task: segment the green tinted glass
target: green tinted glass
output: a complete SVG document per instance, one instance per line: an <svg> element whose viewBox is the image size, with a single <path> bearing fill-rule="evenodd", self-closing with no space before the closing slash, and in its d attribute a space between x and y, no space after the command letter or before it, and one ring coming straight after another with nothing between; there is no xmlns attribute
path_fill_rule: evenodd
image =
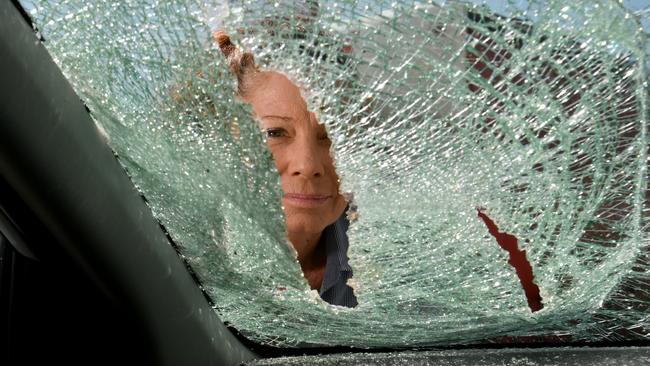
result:
<svg viewBox="0 0 650 366"><path fill-rule="evenodd" d="M545 340L605 340L648 338L650 211L648 141L648 7L614 1L514 1L489 3L388 1L212 1L204 0L89 2L81 0L23 0L45 42L46 47L85 103L116 154L210 297L222 319L255 341L279 346L346 345L365 347L465 344L530 336ZM342 191L351 194L356 211L348 232L353 277L350 281L360 305L352 309L328 305L309 289L285 233L279 175L251 109L236 98L236 80L210 34L225 29L240 48L252 52L261 68L285 73L302 88L309 107L327 127Z"/></svg>

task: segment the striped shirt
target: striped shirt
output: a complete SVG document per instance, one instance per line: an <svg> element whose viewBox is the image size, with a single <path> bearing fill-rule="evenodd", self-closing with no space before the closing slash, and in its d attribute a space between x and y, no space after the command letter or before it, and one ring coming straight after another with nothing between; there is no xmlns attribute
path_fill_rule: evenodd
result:
<svg viewBox="0 0 650 366"><path fill-rule="evenodd" d="M324 276L319 293L321 298L325 301L333 305L338 305L348 307L355 307L358 303L351 287L347 285L347 280L353 276L352 268L348 265L348 258L347 254L349 243L347 236L347 231L349 224L345 211L338 220L324 229L318 245L325 245L327 258Z"/></svg>

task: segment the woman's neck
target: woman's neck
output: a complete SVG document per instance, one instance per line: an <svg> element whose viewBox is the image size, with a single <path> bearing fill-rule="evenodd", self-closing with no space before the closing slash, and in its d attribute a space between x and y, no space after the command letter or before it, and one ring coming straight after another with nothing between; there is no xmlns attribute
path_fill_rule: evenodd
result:
<svg viewBox="0 0 650 366"><path fill-rule="evenodd" d="M289 240L290 240L298 255L298 260L303 268L312 268L320 254L317 250L316 251L322 232L314 233L296 233L288 232Z"/></svg>
<svg viewBox="0 0 650 366"><path fill-rule="evenodd" d="M322 232L314 234L294 233L289 233L289 238L297 253L299 263L304 274L312 289L318 289L321 285L326 263L326 254L325 247L318 245Z"/></svg>

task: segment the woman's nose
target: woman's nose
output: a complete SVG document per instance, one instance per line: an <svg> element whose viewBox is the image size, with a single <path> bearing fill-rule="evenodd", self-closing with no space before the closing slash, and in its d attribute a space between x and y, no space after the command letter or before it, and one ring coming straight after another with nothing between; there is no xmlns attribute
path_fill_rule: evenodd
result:
<svg viewBox="0 0 650 366"><path fill-rule="evenodd" d="M308 179L313 178L318 178L324 175L324 169L325 163L323 160L324 158L319 150L319 146L316 142L306 141L297 141L294 143L294 147L290 153L290 174L293 176L301 176Z"/></svg>

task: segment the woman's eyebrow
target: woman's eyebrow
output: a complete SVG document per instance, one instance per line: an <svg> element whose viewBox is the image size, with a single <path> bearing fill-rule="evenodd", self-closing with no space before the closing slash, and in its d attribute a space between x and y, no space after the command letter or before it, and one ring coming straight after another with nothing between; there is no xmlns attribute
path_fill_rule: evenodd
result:
<svg viewBox="0 0 650 366"><path fill-rule="evenodd" d="M294 119L288 116L270 115L264 115L266 116L262 116L261 119L265 119L269 118L276 119L280 119L284 121L291 121Z"/></svg>

